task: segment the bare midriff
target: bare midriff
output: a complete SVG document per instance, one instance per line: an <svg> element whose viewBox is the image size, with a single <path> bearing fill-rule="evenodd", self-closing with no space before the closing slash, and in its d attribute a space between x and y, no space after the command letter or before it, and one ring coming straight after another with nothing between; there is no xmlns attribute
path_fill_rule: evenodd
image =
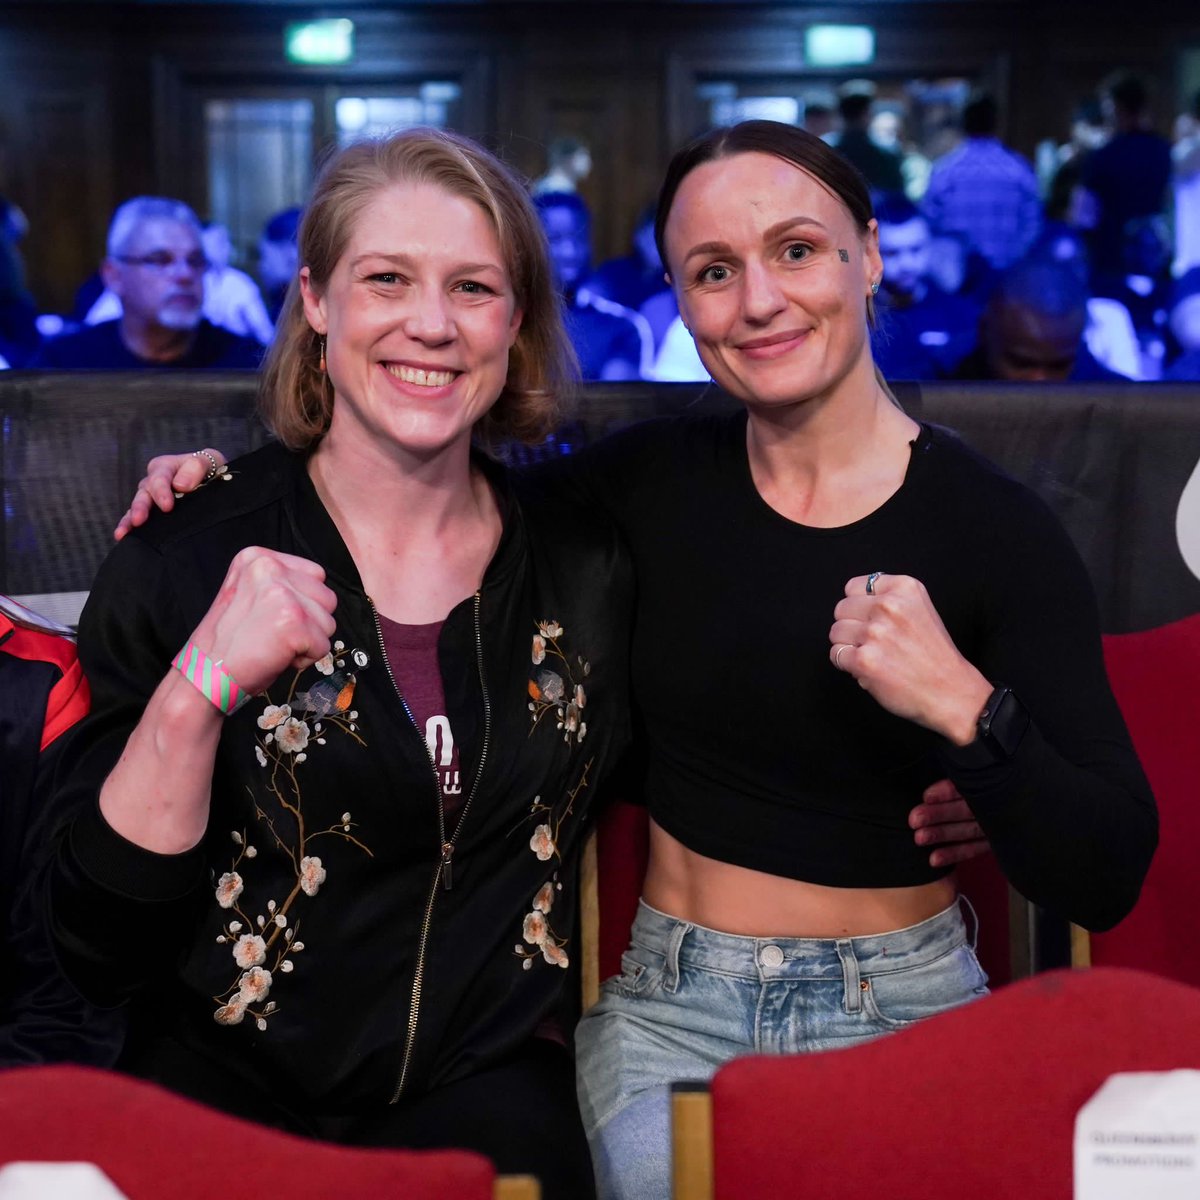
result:
<svg viewBox="0 0 1200 1200"><path fill-rule="evenodd" d="M917 924L946 909L955 900L956 890L952 877L909 887L865 888L831 887L778 876L715 860L690 850L651 820L649 861L643 892L646 903L665 914L718 931L742 936L832 938L880 934Z"/></svg>

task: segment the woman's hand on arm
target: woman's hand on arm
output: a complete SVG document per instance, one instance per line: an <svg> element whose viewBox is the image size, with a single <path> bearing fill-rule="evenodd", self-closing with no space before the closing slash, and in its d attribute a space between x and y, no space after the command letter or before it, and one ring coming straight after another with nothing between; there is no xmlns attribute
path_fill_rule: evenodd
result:
<svg viewBox="0 0 1200 1200"><path fill-rule="evenodd" d="M961 746L975 739L976 721L994 685L957 650L922 582L909 576L880 574L853 577L846 585L844 598L836 605L830 633L830 662L848 673L887 710L932 730ZM866 591L870 579L873 592Z"/></svg>
<svg viewBox="0 0 1200 1200"><path fill-rule="evenodd" d="M198 843L207 826L213 768L224 714L180 673L171 669L159 685L101 791L100 809L109 825L124 838L148 850L166 854L182 853ZM288 667L302 669L329 652L336 596L324 583L324 570L309 560L253 546L237 553L216 598L189 640L212 661L218 661L246 694L260 694Z"/></svg>
<svg viewBox="0 0 1200 1200"><path fill-rule="evenodd" d="M917 846L931 847L929 862L932 867L952 866L990 852L990 845L967 802L950 779L943 779L926 788L922 796L922 803L910 810L908 822Z"/></svg>
<svg viewBox="0 0 1200 1200"><path fill-rule="evenodd" d="M210 448L198 452L163 455L152 458L129 506L114 530L114 540L119 541L133 528L145 523L154 507L169 511L173 508L176 494L194 491L225 466L226 460L220 451Z"/></svg>

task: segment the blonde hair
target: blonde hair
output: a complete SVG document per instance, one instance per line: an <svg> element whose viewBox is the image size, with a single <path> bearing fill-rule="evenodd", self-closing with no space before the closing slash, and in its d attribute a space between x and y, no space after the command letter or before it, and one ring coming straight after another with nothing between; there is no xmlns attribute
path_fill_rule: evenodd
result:
<svg viewBox="0 0 1200 1200"><path fill-rule="evenodd" d="M330 157L320 171L297 233L299 256L316 291L323 291L349 242L355 222L377 193L398 183L432 184L479 205L492 222L523 321L510 354L506 382L496 402L476 425L476 435L486 444L505 437L535 443L554 427L560 399L571 390L576 375L574 355L562 321L561 303L553 282L545 236L524 185L512 171L476 142L446 131L417 127L381 139L355 143ZM334 401L332 383L321 368L322 340L306 320L298 280L292 279L260 380L259 406L264 422L289 449L305 449L328 430Z"/></svg>

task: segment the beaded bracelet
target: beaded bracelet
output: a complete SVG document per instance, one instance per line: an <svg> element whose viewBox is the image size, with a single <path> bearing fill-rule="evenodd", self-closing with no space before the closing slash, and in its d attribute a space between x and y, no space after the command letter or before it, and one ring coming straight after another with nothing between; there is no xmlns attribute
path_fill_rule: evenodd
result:
<svg viewBox="0 0 1200 1200"><path fill-rule="evenodd" d="M223 668L221 660L213 660L192 643L188 642L173 660L172 665L215 706L224 714L231 715L251 700L251 694L243 691L229 672Z"/></svg>

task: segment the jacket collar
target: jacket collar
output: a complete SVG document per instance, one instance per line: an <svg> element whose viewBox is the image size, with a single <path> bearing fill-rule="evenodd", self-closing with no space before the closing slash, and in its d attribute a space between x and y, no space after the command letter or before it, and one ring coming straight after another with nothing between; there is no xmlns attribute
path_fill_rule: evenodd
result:
<svg viewBox="0 0 1200 1200"><path fill-rule="evenodd" d="M289 518L297 541L314 560L322 564L330 581L360 593L364 590L359 572L335 524L321 500L308 472L309 453L293 453L288 456L290 477L288 503ZM483 590L504 585L523 559L525 535L524 521L506 468L477 449L472 449L472 464L483 472L496 495L503 523L500 543L484 575Z"/></svg>

